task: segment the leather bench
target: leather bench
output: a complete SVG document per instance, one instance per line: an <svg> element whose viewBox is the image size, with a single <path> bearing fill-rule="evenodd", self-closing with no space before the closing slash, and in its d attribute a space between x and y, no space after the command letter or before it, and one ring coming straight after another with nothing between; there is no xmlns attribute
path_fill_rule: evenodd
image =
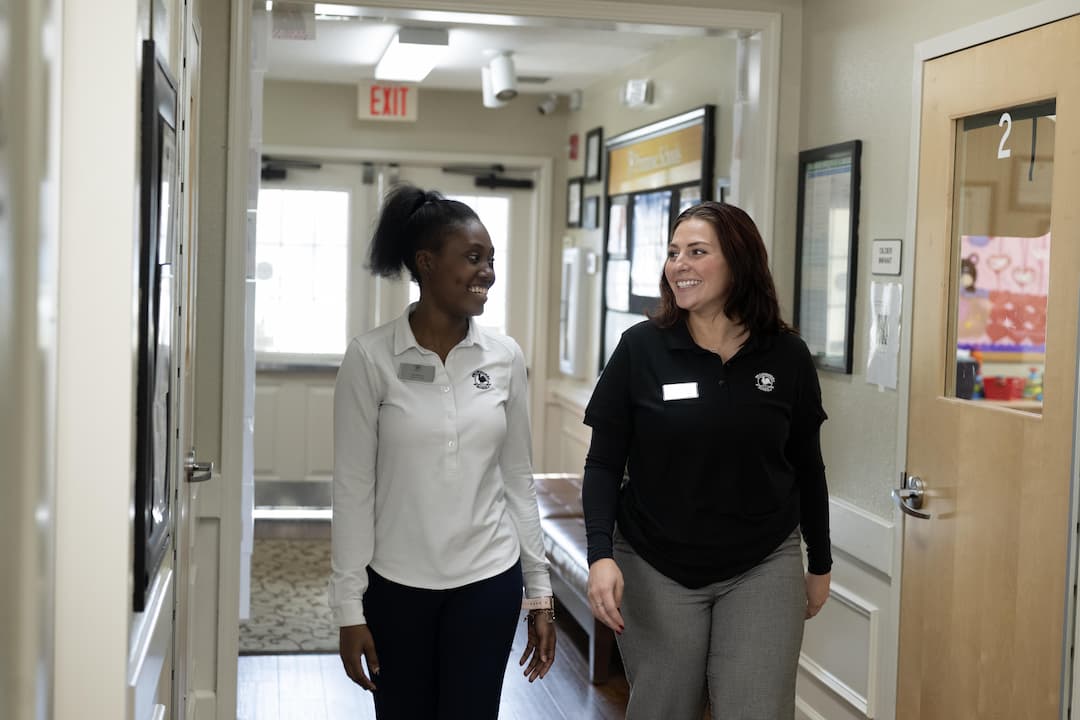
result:
<svg viewBox="0 0 1080 720"><path fill-rule="evenodd" d="M536 473L534 478L546 553L550 567L553 590L561 609L571 615L589 636L589 665L590 679L595 685L607 682L614 641L614 632L593 617L587 599L588 568L585 529L581 499L582 476L568 473Z"/></svg>

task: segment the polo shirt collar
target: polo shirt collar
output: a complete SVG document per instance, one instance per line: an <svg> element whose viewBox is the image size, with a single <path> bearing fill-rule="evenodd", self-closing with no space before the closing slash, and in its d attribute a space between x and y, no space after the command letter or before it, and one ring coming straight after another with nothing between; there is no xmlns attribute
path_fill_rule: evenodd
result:
<svg viewBox="0 0 1080 720"><path fill-rule="evenodd" d="M685 317L680 317L678 321L671 327L665 335L668 346L672 349L689 350L700 350L704 352L708 352L696 344L689 330ZM752 333L736 355L745 354L763 348L767 349L770 344L768 338L758 333Z"/></svg>
<svg viewBox="0 0 1080 720"><path fill-rule="evenodd" d="M419 303L414 302L409 304L405 310L394 322L394 355L400 355L410 348L414 348L421 352L431 352L417 343L409 321L409 317ZM489 349L488 342L475 319L470 317L468 323L468 329L465 337L458 346L470 346L475 345L484 350Z"/></svg>

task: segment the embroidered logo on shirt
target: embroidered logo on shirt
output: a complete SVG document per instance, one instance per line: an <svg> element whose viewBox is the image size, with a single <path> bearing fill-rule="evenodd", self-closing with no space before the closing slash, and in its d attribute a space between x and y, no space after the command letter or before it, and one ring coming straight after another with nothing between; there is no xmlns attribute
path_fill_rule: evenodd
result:
<svg viewBox="0 0 1080 720"><path fill-rule="evenodd" d="M772 392L775 386L775 378L772 374L765 372L757 374L755 377L757 389L764 392Z"/></svg>
<svg viewBox="0 0 1080 720"><path fill-rule="evenodd" d="M475 370L472 374L474 384L478 389L487 390L491 388L491 382L490 377L484 370Z"/></svg>

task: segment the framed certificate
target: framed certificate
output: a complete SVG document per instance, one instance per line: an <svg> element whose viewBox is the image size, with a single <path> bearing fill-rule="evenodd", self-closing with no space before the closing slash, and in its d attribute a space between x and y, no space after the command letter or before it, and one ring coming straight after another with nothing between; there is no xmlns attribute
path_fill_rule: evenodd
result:
<svg viewBox="0 0 1080 720"><path fill-rule="evenodd" d="M799 165L794 313L795 323L820 369L850 374L852 370L858 234L861 140L847 142L800 152Z"/></svg>

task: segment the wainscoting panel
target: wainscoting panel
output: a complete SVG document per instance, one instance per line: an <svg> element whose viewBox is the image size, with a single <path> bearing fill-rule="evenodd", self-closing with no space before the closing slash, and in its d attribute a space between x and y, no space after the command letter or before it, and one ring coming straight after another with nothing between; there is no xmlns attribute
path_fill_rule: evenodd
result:
<svg viewBox="0 0 1080 720"><path fill-rule="evenodd" d="M333 464L333 397L334 387L330 385L307 385L307 438L305 480L328 481L332 480Z"/></svg>
<svg viewBox="0 0 1080 720"><path fill-rule="evenodd" d="M804 649L800 658L800 670L810 674L866 717L872 706L878 662L875 653L875 639L879 631L879 609L834 581L831 588L830 600L814 620L806 624L804 635Z"/></svg>
<svg viewBox="0 0 1080 720"><path fill-rule="evenodd" d="M277 465L275 452L277 431L276 427L279 414L279 398L281 391L281 385L277 383L268 383L261 379L256 384L255 407L255 429L253 437L254 457L254 475L260 479L277 479L274 471Z"/></svg>
<svg viewBox="0 0 1080 720"><path fill-rule="evenodd" d="M895 639L888 636L889 613L895 612L892 599L893 524L841 500L830 500L830 511L834 559L830 599L819 615L807 622L799 666L796 717L802 720L860 720L892 717L893 708L883 706L881 689L895 681L887 675L895 665L887 660L886 653L896 653Z"/></svg>
<svg viewBox="0 0 1080 720"><path fill-rule="evenodd" d="M536 462L537 470L543 472L559 472L582 473L592 430L583 424L584 410L591 392L591 386L584 383L561 381L549 382L544 421L544 440L545 456Z"/></svg>
<svg viewBox="0 0 1080 720"><path fill-rule="evenodd" d="M335 371L264 371L256 374L254 446L255 454L255 505L259 507L302 506L324 507L329 505L333 462L333 399Z"/></svg>

